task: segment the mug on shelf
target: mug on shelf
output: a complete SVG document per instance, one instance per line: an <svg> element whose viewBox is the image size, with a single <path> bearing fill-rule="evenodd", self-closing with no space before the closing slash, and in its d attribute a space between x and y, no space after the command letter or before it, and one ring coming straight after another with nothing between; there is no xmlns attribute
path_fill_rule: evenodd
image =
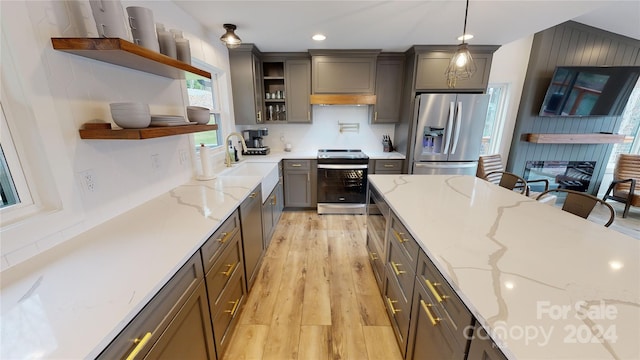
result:
<svg viewBox="0 0 640 360"><path fill-rule="evenodd" d="M105 38L119 38L127 40L131 40L127 27L126 19L123 8L119 0L90 0L89 2L96 25L99 36Z"/></svg>
<svg viewBox="0 0 640 360"><path fill-rule="evenodd" d="M148 49L159 52L159 43L156 34L155 24L152 11L148 8L135 6L130 6L126 8L128 15L129 25L130 25L133 37L133 42Z"/></svg>

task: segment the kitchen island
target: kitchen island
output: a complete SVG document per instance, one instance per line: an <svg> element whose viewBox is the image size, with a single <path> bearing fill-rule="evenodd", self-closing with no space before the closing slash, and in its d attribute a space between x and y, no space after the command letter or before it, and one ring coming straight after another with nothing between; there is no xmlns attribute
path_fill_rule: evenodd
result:
<svg viewBox="0 0 640 360"><path fill-rule="evenodd" d="M479 324L490 333L491 338L509 359L639 359L640 352L640 242L634 239L556 208L545 205L477 178L469 176L407 175L369 175L370 185L376 188L411 235L459 296Z"/></svg>

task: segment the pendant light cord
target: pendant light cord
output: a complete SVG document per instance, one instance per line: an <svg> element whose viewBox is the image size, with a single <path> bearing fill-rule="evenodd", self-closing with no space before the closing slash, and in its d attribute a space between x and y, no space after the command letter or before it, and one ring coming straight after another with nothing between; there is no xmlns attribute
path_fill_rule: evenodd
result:
<svg viewBox="0 0 640 360"><path fill-rule="evenodd" d="M462 39L462 43L465 43L466 29L468 12L469 4L469 0L466 0L466 6L465 13L463 30Z"/></svg>

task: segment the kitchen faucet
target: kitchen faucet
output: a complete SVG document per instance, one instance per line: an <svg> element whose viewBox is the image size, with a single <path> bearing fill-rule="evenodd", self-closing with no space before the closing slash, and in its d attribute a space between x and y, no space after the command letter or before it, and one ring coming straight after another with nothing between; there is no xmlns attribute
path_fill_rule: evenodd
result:
<svg viewBox="0 0 640 360"><path fill-rule="evenodd" d="M243 152L247 153L247 149L245 141L241 133L235 132L230 132L232 133L228 134L225 140L225 146L229 143L229 139L233 136L235 135L236 136L240 139L242 144ZM225 160L226 167L231 167L231 156L229 152L230 151L225 151L226 155Z"/></svg>

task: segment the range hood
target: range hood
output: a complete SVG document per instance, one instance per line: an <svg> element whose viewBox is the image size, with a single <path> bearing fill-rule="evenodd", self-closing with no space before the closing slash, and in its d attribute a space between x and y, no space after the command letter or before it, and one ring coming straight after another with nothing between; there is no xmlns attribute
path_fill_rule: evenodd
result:
<svg viewBox="0 0 640 360"><path fill-rule="evenodd" d="M310 96L310 104L313 105L374 105L376 102L376 95L368 94L314 94Z"/></svg>

